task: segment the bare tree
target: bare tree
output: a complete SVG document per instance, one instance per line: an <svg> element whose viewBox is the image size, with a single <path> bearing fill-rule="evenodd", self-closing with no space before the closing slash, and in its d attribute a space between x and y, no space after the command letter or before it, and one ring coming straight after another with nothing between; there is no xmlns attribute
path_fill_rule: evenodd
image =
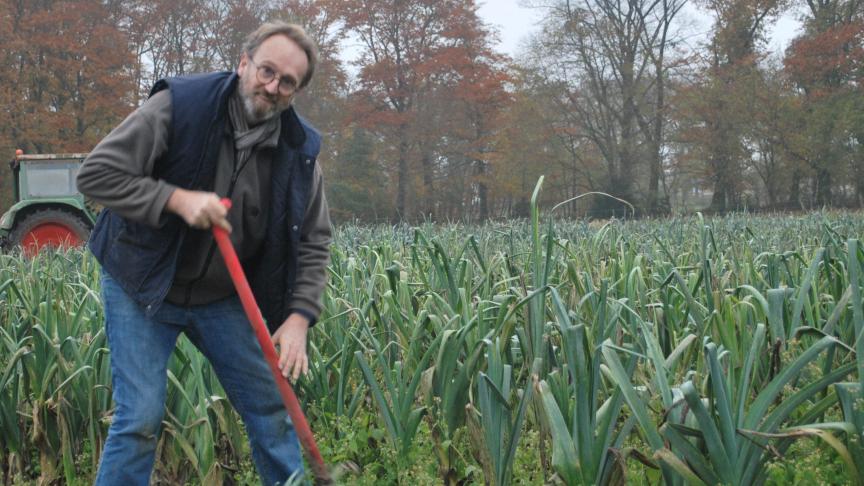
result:
<svg viewBox="0 0 864 486"><path fill-rule="evenodd" d="M593 189L605 191L622 199L635 202L640 188L636 181L647 171L647 198L643 207L654 213L660 208L659 187L662 161L666 97L664 79L667 75L669 36L673 20L684 4L684 0L635 0L624 2L613 0L566 0L556 2L547 9L545 28L535 49L542 55L537 68L548 82L562 86L557 100L560 121L568 126L568 130L558 132L566 135L568 146L576 146L574 136L591 143L602 159L605 172ZM610 199L599 199L596 209L602 212L621 212L625 207ZM579 164L587 171L590 161L582 160ZM583 158L574 152L576 159Z"/></svg>

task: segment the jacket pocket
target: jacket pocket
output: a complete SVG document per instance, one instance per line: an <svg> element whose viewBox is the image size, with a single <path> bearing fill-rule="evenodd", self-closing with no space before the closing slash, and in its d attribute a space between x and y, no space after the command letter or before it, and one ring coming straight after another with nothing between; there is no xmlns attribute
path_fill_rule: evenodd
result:
<svg viewBox="0 0 864 486"><path fill-rule="evenodd" d="M104 265L110 268L111 274L127 291L134 292L140 290L145 281L154 270L163 266L166 252L165 237L157 232L149 229L136 228L134 223L126 223L117 233L106 253Z"/></svg>

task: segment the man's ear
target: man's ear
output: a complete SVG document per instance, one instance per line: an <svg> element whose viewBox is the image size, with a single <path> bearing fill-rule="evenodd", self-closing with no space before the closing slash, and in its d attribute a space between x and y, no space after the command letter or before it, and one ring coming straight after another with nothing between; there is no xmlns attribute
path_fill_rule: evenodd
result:
<svg viewBox="0 0 864 486"><path fill-rule="evenodd" d="M240 61L236 71L237 71L238 75L242 77L245 72L249 63L249 59L247 53L246 54L245 52L241 54Z"/></svg>

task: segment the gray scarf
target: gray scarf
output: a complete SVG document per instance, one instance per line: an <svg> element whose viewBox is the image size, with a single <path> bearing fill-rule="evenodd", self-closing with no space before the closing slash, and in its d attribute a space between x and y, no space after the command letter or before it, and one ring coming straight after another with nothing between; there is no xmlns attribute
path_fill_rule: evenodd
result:
<svg viewBox="0 0 864 486"><path fill-rule="evenodd" d="M235 167L242 167L250 156L253 149L258 146L266 146L275 147L278 141L277 135L281 127L280 117L276 116L257 125L250 127L240 94L236 90L229 100L229 114L234 130L234 137L236 158Z"/></svg>

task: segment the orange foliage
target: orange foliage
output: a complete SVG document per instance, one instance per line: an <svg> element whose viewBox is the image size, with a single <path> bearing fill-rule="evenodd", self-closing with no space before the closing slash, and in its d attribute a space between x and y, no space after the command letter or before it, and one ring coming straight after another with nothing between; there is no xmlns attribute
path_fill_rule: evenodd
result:
<svg viewBox="0 0 864 486"><path fill-rule="evenodd" d="M396 176L396 212L401 218L416 213L447 215L452 207L472 206L474 200L479 200L477 211L484 218L493 159L492 136L496 132L497 114L510 98L503 87L508 79L502 66L504 59L490 49L492 35L480 21L473 1L425 0L406 2L391 0L361 0L333 4L334 10L363 46L357 61L359 72L359 89L352 95L352 109L348 122L375 130L393 147L391 165Z"/></svg>
<svg viewBox="0 0 864 486"><path fill-rule="evenodd" d="M790 48L784 61L787 72L801 85L813 89L812 96L817 97L827 94L826 90L843 86L856 86L860 89L864 74L864 22L859 21L835 26L815 35L796 39Z"/></svg>

